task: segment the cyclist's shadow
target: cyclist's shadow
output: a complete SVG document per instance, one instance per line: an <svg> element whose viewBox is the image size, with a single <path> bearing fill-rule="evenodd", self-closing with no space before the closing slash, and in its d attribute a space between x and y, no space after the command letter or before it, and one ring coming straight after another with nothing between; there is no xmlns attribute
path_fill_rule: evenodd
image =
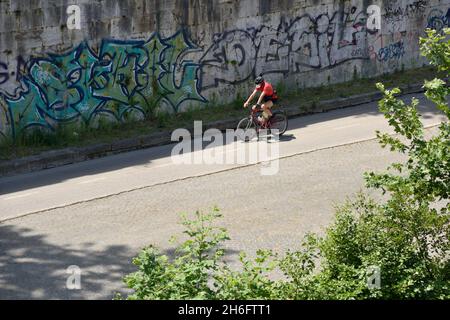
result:
<svg viewBox="0 0 450 320"><path fill-rule="evenodd" d="M282 142L287 142L292 141L297 139L295 135L293 134L285 134L280 137L279 136L279 141Z"/></svg>
<svg viewBox="0 0 450 320"><path fill-rule="evenodd" d="M261 138L254 141L263 141L263 140L267 142L267 143L282 142L287 142L292 141L297 139L294 134L285 134L280 137L278 137L275 139L268 139L268 138L264 136Z"/></svg>

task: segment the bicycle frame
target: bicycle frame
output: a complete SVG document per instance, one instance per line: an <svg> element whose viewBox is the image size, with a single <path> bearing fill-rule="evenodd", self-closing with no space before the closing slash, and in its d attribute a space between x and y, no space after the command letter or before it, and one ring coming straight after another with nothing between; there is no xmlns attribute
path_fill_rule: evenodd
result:
<svg viewBox="0 0 450 320"><path fill-rule="evenodd" d="M267 120L264 126L262 125L258 119L258 117L263 111L263 109L262 108L258 108L254 109L252 107L250 116L252 121L257 129L257 130L266 129L270 129L272 122L271 124L271 119Z"/></svg>
<svg viewBox="0 0 450 320"><path fill-rule="evenodd" d="M263 126L258 118L262 111L262 108L251 108L249 116L241 120L238 125L238 129L243 129L245 133L248 129L254 128L256 135L259 140L259 136L262 130L267 130L267 134L271 134L273 128L274 122L277 123L276 118L277 114L282 114L286 121L286 127L282 130L279 131L275 134L283 135L287 129L288 121L286 116L283 111L273 111L273 115ZM247 138L246 136L245 141L248 141ZM243 126L240 125L243 124Z"/></svg>

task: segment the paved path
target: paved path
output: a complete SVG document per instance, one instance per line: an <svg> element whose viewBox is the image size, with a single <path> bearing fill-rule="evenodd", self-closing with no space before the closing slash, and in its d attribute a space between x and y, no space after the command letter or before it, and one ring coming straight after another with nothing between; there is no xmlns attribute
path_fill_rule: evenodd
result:
<svg viewBox="0 0 450 320"><path fill-rule="evenodd" d="M124 274L133 270L129 260L140 248L151 243L160 246L170 254L172 248L168 241L170 236L181 231L178 221L178 213L207 210L217 204L225 215L222 224L229 229L232 239L228 244L230 261L235 261L236 253L242 250L251 252L259 248L283 249L296 246L307 231L320 232L332 219L334 205L363 188L362 173L369 170L382 170L391 162L401 160L398 156L380 148L374 139L376 130L390 131L374 103L357 107L295 119L287 136L281 143L279 174L272 176L261 176L261 165L208 165L177 166L172 163L170 155L173 146L166 146L119 155L60 168L8 178L0 179L0 298L35 298L68 299L77 298L110 299L113 291L121 289L121 279ZM66 291L66 267L78 265L83 271L81 291ZM437 113L426 106L421 96L421 109L426 127L435 125L444 119ZM243 144L235 143L228 150L241 148Z"/></svg>
<svg viewBox="0 0 450 320"><path fill-rule="evenodd" d="M148 187L237 168L245 165L174 165L170 155L174 145L165 146L127 153L53 169L0 179L0 222L25 215L90 200ZM280 145L280 158L375 138L375 130L391 131L382 115L377 112L377 105L373 103L355 107L291 120L290 130ZM440 122L443 117L422 103L422 112L426 126L434 125ZM226 149L218 148L218 152L230 152L250 147L244 143L235 142ZM420 100L425 103L423 97Z"/></svg>

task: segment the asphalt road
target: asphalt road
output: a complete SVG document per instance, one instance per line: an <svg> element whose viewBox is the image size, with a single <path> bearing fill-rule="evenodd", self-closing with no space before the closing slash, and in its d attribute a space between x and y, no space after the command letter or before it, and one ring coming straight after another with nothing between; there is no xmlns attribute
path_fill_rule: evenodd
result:
<svg viewBox="0 0 450 320"><path fill-rule="evenodd" d="M154 243L171 255L173 247L168 241L171 235L181 232L178 215L182 212L206 211L217 205L224 214L222 225L228 228L232 239L227 245L229 262L235 263L237 252L244 250L252 252L259 248L283 249L296 247L306 232L322 232L332 219L335 206L365 186L361 175L368 170L381 171L391 162L401 160L400 156L381 149L374 139L376 130L391 132L382 115L378 113L376 103L294 119L286 136L279 144L280 152L271 164L278 163L279 173L268 176L260 175L265 165L256 163L220 165L175 165L170 156L174 145L148 149L34 173L0 179L0 299L24 298L29 299L110 299L115 291L122 291L121 277L134 269L129 260L144 246ZM419 95L421 112L426 127L433 127L445 119ZM66 269L74 264L82 269L82 290L71 291L66 289ZM227 149L215 148L216 154L228 154L257 143L247 144L236 142L227 145Z"/></svg>

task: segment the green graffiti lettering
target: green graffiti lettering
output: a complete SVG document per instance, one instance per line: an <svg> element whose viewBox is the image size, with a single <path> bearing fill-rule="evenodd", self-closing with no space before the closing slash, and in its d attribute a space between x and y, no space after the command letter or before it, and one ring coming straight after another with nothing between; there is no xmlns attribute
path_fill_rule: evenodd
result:
<svg viewBox="0 0 450 320"><path fill-rule="evenodd" d="M199 92L197 77L197 72L200 66L190 61L184 61L182 57L185 52L196 49L187 38L185 32L179 31L172 38L162 39L158 33L154 33L147 41L103 41L98 55L91 50L85 41L77 47L64 55L49 54L47 58L31 60L22 81L27 90L20 93L18 97L1 97L4 107L8 109L11 116L11 131L14 136L26 129L37 126L51 129L61 123L83 120L88 125L101 115L121 122L131 118L139 120L152 113L161 101L165 101L177 112L181 104L187 100L206 101Z"/></svg>

